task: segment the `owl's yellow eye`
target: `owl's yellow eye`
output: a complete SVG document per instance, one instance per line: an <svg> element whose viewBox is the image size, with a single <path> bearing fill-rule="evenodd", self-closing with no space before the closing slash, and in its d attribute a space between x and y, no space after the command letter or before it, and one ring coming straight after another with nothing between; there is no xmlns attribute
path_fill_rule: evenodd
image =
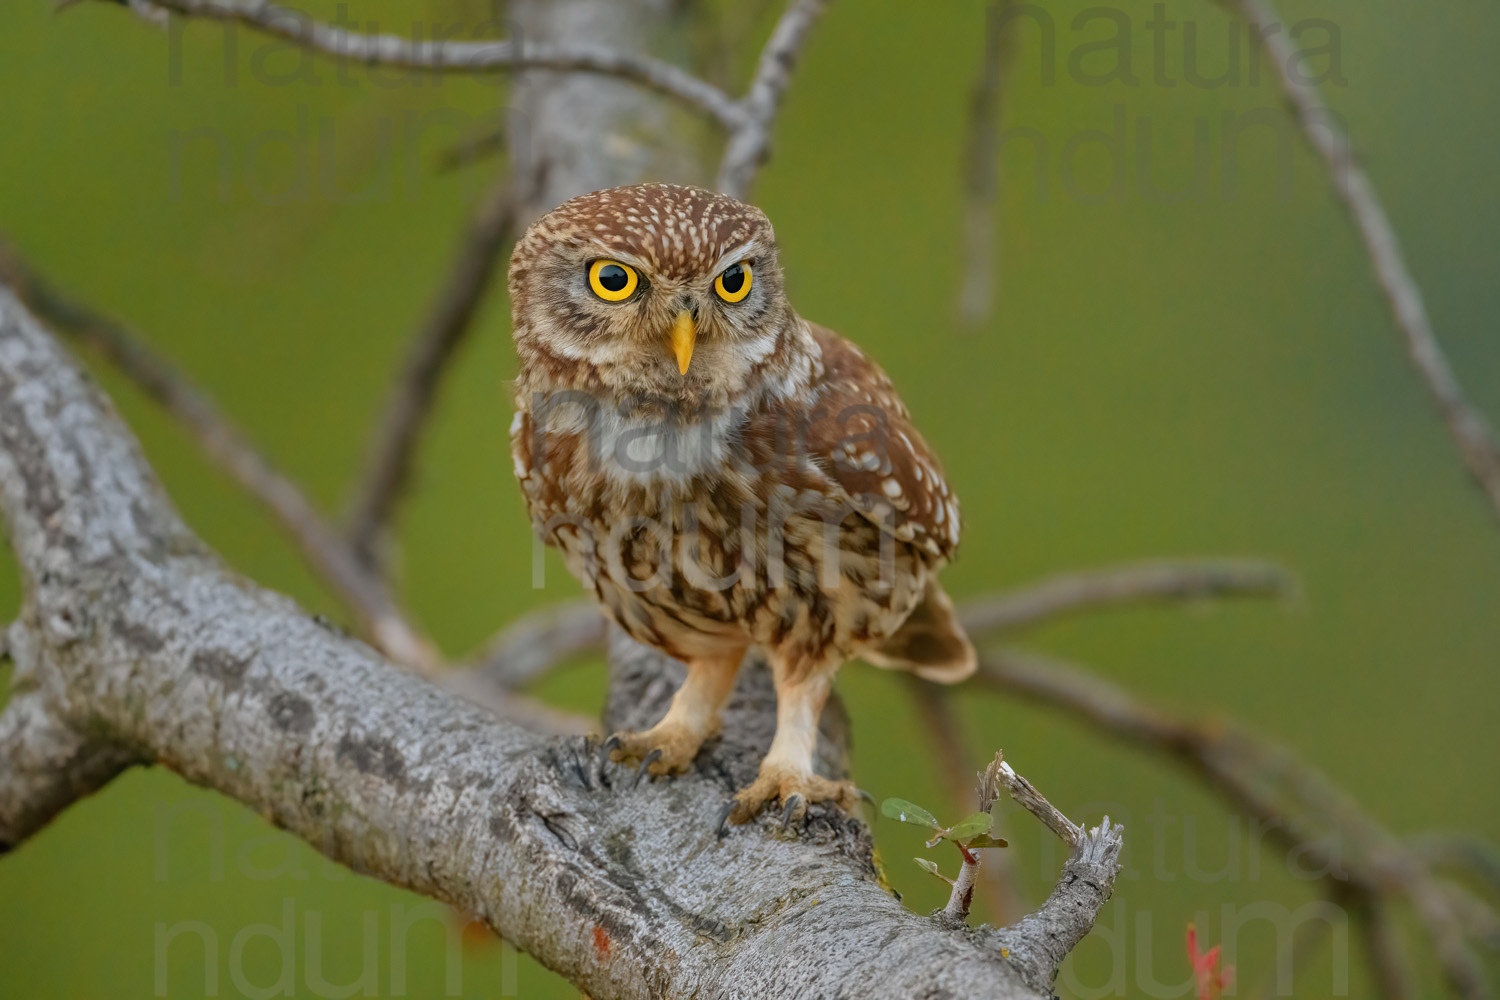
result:
<svg viewBox="0 0 1500 1000"><path fill-rule="evenodd" d="M736 303L744 299L750 291L753 279L751 267L747 263L741 262L730 266L716 278L714 286L717 293L725 302Z"/></svg>
<svg viewBox="0 0 1500 1000"><path fill-rule="evenodd" d="M633 268L612 260L600 259L591 264L588 272L590 285L594 293L607 302L620 302L626 300L636 291L639 281L638 274Z"/></svg>

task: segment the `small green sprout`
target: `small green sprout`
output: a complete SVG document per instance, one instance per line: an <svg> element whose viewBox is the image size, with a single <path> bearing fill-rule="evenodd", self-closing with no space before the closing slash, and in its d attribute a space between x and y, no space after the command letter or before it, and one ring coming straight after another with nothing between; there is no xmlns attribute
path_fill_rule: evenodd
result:
<svg viewBox="0 0 1500 1000"><path fill-rule="evenodd" d="M955 844L966 864L974 864L976 860L970 851L982 848L996 848L1008 846L1005 840L991 835L992 816L988 813L977 811L949 826L943 826L933 813L918 805L900 798L887 798L882 804L882 814L887 817L935 831L926 844L929 849L946 840ZM924 871L952 885L954 881L941 873L936 863L924 858L915 858L916 862Z"/></svg>

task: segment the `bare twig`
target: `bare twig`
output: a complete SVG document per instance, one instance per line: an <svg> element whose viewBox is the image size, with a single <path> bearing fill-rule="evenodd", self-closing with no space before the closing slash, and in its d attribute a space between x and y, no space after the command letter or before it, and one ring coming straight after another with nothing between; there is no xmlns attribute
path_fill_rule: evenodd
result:
<svg viewBox="0 0 1500 1000"><path fill-rule="evenodd" d="M163 12L240 24L336 58L362 64L376 64L420 71L476 74L529 69L589 73L624 79L706 113L730 128L740 125L743 115L738 105L719 88L671 64L647 56L593 44L546 44L505 40L481 41L427 40L383 34L366 34L314 20L305 14L262 0L132 0L133 10L150 15Z"/></svg>
<svg viewBox="0 0 1500 1000"><path fill-rule="evenodd" d="M989 317L993 306L995 216L998 185L999 156L998 121L1004 101L1004 90L1014 64L1016 47L1012 13L1017 0L1004 0L986 7L985 49L980 74L971 94L964 161L964 185L967 198L964 222L963 278L958 298L959 319L972 326Z"/></svg>
<svg viewBox="0 0 1500 1000"><path fill-rule="evenodd" d="M1032 814L1070 847L1075 846L1084 833L1083 828L1076 825L1054 806L1026 779L1014 771L1010 764L1003 759L1003 752L998 750L995 757L980 778L982 789L997 788L1004 791L1012 800ZM1109 824L1106 816L1102 825L1107 828Z"/></svg>
<svg viewBox="0 0 1500 1000"><path fill-rule="evenodd" d="M0 243L0 282L10 287L30 308L60 330L98 351L192 434L210 457L268 509L328 585L348 604L365 635L392 659L407 666L426 669L435 664L435 650L398 608L382 580L362 567L296 485L277 471L228 419L169 364L152 353L126 327L61 294L11 250Z"/></svg>
<svg viewBox="0 0 1500 1000"><path fill-rule="evenodd" d="M1410 845L1429 863L1467 874L1478 880L1491 893L1500 895L1500 852L1495 845L1470 833L1428 832L1411 838Z"/></svg>
<svg viewBox="0 0 1500 1000"><path fill-rule="evenodd" d="M717 184L719 190L734 197L743 199L747 196L756 172L769 156L774 120L790 82L797 60L813 26L827 7L828 0L791 0L762 51L754 78L746 95L739 104L742 121L732 126L719 170Z"/></svg>
<svg viewBox="0 0 1500 1000"><path fill-rule="evenodd" d="M648 56L587 42L558 43L495 41L428 41L385 34L365 34L337 24L328 24L265 0L131 0L131 9L159 24L166 13L240 24L338 59L431 72L482 73L531 69L595 74L625 79L709 115L729 131L717 181L719 189L740 199L747 195L757 169L768 159L774 120L790 82L798 56L829 0L791 0L768 40L747 93L738 101L712 84L673 65Z"/></svg>
<svg viewBox="0 0 1500 1000"><path fill-rule="evenodd" d="M1232 562L1206 561L1187 563L1144 563L1057 576L1018 590L967 602L960 611L965 628L973 635L1018 630L1080 613L1146 604L1228 597L1285 597L1295 592L1295 580L1284 570L1272 564L1252 561Z"/></svg>
<svg viewBox="0 0 1500 1000"><path fill-rule="evenodd" d="M1358 895L1352 902L1358 926L1364 941L1365 952L1375 980L1379 996L1386 1000L1407 1000L1414 995L1414 974L1405 951L1405 946L1389 905L1374 895L1366 893Z"/></svg>
<svg viewBox="0 0 1500 1000"><path fill-rule="evenodd" d="M1224 724L1183 722L1145 704L1114 685L1071 664L1008 650L981 656L980 677L985 682L1071 713L1099 731L1173 756L1249 818L1255 819L1271 841L1324 874L1335 893L1365 894L1378 902L1396 893L1413 905L1449 982L1459 996L1472 1000L1490 996L1482 968L1467 946L1465 916L1423 857L1380 825L1322 774L1294 759L1288 752Z"/></svg>
<svg viewBox="0 0 1500 1000"><path fill-rule="evenodd" d="M1419 287L1409 267L1393 225L1339 118L1325 107L1314 84L1302 76L1298 45L1270 0L1224 0L1243 15L1263 42L1284 94L1308 142L1329 171L1335 191L1355 223L1397 327L1405 339L1409 358L1437 405L1471 475L1500 517L1500 443L1478 410L1470 403L1435 335Z"/></svg>
<svg viewBox="0 0 1500 1000"><path fill-rule="evenodd" d="M412 343L407 357L380 413L380 420L368 450L369 457L349 510L348 536L355 555L368 568L380 567L379 549L394 507L408 478L420 438L446 367L473 324L477 312L492 283L497 260L510 239L515 225L515 204L510 177L502 177L488 192L464 234L454 263L432 309Z"/></svg>

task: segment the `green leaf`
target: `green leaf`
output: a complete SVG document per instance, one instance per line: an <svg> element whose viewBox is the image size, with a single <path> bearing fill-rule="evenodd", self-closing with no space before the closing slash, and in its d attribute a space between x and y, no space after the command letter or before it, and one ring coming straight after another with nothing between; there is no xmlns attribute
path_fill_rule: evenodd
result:
<svg viewBox="0 0 1500 1000"><path fill-rule="evenodd" d="M964 842L981 834L987 833L991 820L987 813L975 812L942 833L943 838L960 842Z"/></svg>
<svg viewBox="0 0 1500 1000"><path fill-rule="evenodd" d="M1008 846L1008 842L1001 838L992 837L988 834L981 834L968 842L965 846L970 849L987 848L1002 848Z"/></svg>
<svg viewBox="0 0 1500 1000"><path fill-rule="evenodd" d="M902 822L925 826L934 829L939 829L939 823L931 813L921 807L903 799L895 798L887 798L882 805L882 813L885 817L896 819Z"/></svg>
<svg viewBox="0 0 1500 1000"><path fill-rule="evenodd" d="M928 859L915 856L914 860L918 866L933 876L942 880L952 885L953 880L942 874L937 864Z"/></svg>

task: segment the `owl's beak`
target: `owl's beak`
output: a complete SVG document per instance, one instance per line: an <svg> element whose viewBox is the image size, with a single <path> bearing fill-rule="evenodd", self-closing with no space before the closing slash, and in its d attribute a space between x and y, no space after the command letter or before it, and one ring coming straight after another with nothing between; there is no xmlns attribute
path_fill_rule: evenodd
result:
<svg viewBox="0 0 1500 1000"><path fill-rule="evenodd" d="M680 373L686 375L696 340L696 325L690 312L685 310L678 313L670 332L671 345L677 360Z"/></svg>

